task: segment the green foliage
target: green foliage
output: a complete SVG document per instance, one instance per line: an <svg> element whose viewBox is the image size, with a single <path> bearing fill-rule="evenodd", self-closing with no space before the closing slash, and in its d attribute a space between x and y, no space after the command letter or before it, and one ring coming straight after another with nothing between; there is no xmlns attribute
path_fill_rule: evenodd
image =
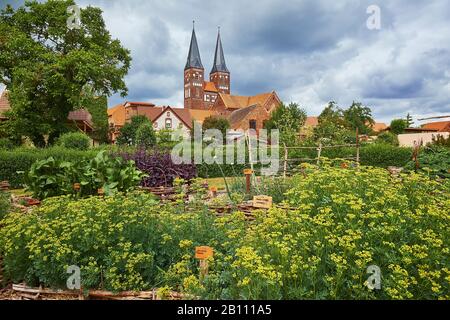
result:
<svg viewBox="0 0 450 320"><path fill-rule="evenodd" d="M8 180L12 188L21 188L24 182L24 175L17 174L17 172L25 172L29 170L34 162L52 157L56 160L60 161L64 160L76 162L94 158L98 152L98 149L91 149L87 151L83 151L71 149L68 149L56 146L56 147L42 149L28 148L23 147L15 149L11 151L0 150L0 181L4 180Z"/></svg>
<svg viewBox="0 0 450 320"><path fill-rule="evenodd" d="M89 135L93 138L101 143L108 143L108 133L109 128L107 111L108 107L107 102L107 97L96 97L87 101L85 105L84 105L91 115L94 127L94 132Z"/></svg>
<svg viewBox="0 0 450 320"><path fill-rule="evenodd" d="M101 151L90 161L73 162L69 161L57 161L53 157L35 162L30 169L25 175L25 182L27 187L27 191L33 192L33 196L41 199L56 196L72 194L81 197L97 194L98 189L102 188L107 196L120 192L126 192L138 185L143 177L143 174L135 168L133 161L126 161L119 157L112 158L105 153L105 151ZM74 190L74 183L80 183L80 190Z"/></svg>
<svg viewBox="0 0 450 320"><path fill-rule="evenodd" d="M450 178L450 149L442 146L436 145L432 145L432 146L424 148L420 151L418 158L419 166L420 171L434 177L434 176L438 176L442 178ZM411 170L415 170L416 166L414 161L411 161L407 164L406 169Z"/></svg>
<svg viewBox="0 0 450 320"><path fill-rule="evenodd" d="M450 134L446 139L445 137L441 135L437 135L437 137L434 137L433 135L433 139L431 145L434 146L440 146L448 148L450 148Z"/></svg>
<svg viewBox="0 0 450 320"><path fill-rule="evenodd" d="M135 146L137 145L136 136L138 130L141 125L146 124L151 124L150 120L145 116L144 115L140 115L138 116L134 116L132 117L130 122L125 123L125 124L120 130L120 134L118 138L117 139L117 144L122 145Z"/></svg>
<svg viewBox="0 0 450 320"><path fill-rule="evenodd" d="M390 144L391 145L397 146L399 145L399 141L397 135L391 132L383 132L379 134L376 140L376 143Z"/></svg>
<svg viewBox="0 0 450 320"><path fill-rule="evenodd" d="M81 132L72 132L61 135L58 139L57 144L63 147L68 149L85 150L89 149L91 141L89 137L85 134Z"/></svg>
<svg viewBox="0 0 450 320"><path fill-rule="evenodd" d="M67 117L70 111L83 107L89 108L96 97L107 97L119 91L123 97L127 92L124 78L128 71L131 60L129 51L121 46L119 40L113 40L106 29L101 9L90 6L81 9L81 28L69 29L67 23L71 14L67 11L68 7L76 3L72 0L51 0L46 2L26 1L24 5L16 9L8 5L0 14L0 82L4 83L10 92L11 111L8 115L15 135L29 137L38 148L46 145L44 136L49 135L48 143L52 144L59 135L67 129Z"/></svg>
<svg viewBox="0 0 450 320"><path fill-rule="evenodd" d="M161 129L156 132L156 139L158 148L163 149L172 150L174 146L178 144L184 138L180 137L177 141L177 139L172 140L173 136L176 131L169 129Z"/></svg>
<svg viewBox="0 0 450 320"><path fill-rule="evenodd" d="M10 213L2 222L0 233L0 253L4 259L4 275L15 282L26 281L28 285L64 288L67 280L67 266L76 265L81 267L83 289L129 290L146 290L158 287L212 299L448 299L449 211L448 194L450 190L449 181L439 182L421 174L415 174L392 177L386 170L366 167L352 168L304 166L304 173L295 177L292 185L285 195L286 203L292 210L275 207L267 211L254 211L255 221L248 222L245 214L239 211L220 217L205 207L201 191L188 206L184 200L184 193L172 203L157 203L150 194L136 192L104 198L92 197L75 201L69 197L50 198L28 215ZM194 248L201 245L211 246L214 250L214 258L209 260L209 273L203 280L199 279L198 261L194 257ZM364 283L369 276L366 272L369 265L378 265L382 272L382 290L368 290Z"/></svg>
<svg viewBox="0 0 450 320"><path fill-rule="evenodd" d="M360 103L355 102L346 110L341 109L333 100L328 105L322 112L319 117L319 125L314 130L314 138L317 142L319 140L328 144L355 143L356 129L358 129L359 134L368 134L372 131L370 127L374 122L370 108L364 106Z"/></svg>
<svg viewBox="0 0 450 320"><path fill-rule="evenodd" d="M147 148L149 148L155 146L156 142L156 137L152 124L150 123L144 122L146 123L141 124L136 131L136 145L140 147Z"/></svg>
<svg viewBox="0 0 450 320"><path fill-rule="evenodd" d="M193 254L195 246L210 244L216 246L217 242L210 239L221 239L220 231L214 224L214 216L206 212L184 212L185 205L159 204L151 194L134 192L125 196L121 194L106 198L92 197L75 201L69 197L50 198L29 215L12 215L4 221L4 227L0 231L0 253L4 258L5 278L7 274L15 282L26 280L29 285L40 285L65 288L67 279L67 266L76 265L81 268L82 275L81 279L83 288L88 289L102 288L113 291L130 290L146 290L161 286L163 282L172 285L179 282L184 276L198 275L198 263Z"/></svg>
<svg viewBox="0 0 450 320"><path fill-rule="evenodd" d="M269 120L264 123L264 128L268 130L278 129L280 132L280 144L285 144L289 146L294 145L298 141L298 137L301 127L305 124L306 118L306 111L300 108L298 104L294 103L290 103L287 107L284 103L281 103L280 106L273 111Z"/></svg>
<svg viewBox="0 0 450 320"><path fill-rule="evenodd" d="M408 126L408 122L406 120L402 119L395 119L391 121L390 128L392 133L397 135L402 134L403 134L405 130Z"/></svg>
<svg viewBox="0 0 450 320"><path fill-rule="evenodd" d="M390 166L401 167L405 166L410 160L412 157L412 148L406 148L398 147L386 144L370 144L361 148L361 164L363 165L377 167L386 168Z"/></svg>
<svg viewBox="0 0 450 320"><path fill-rule="evenodd" d="M349 108L343 112L344 116L344 120L349 124L349 128L354 131L358 128L359 134L368 134L373 130L369 127L375 123L373 119L371 109L368 107L362 105L362 103L357 102L353 102Z"/></svg>
<svg viewBox="0 0 450 320"><path fill-rule="evenodd" d="M6 138L0 138L0 150L10 150L14 148L14 144L10 139Z"/></svg>
<svg viewBox="0 0 450 320"><path fill-rule="evenodd" d="M0 190L0 219L1 221L8 212L9 212L11 205L11 197L9 193L4 192Z"/></svg>
<svg viewBox="0 0 450 320"><path fill-rule="evenodd" d="M229 122L227 118L215 116L209 116L203 121L202 126L203 131L205 131L211 129L216 129L220 131L222 133L223 139L225 142L227 132L230 128L231 127Z"/></svg>

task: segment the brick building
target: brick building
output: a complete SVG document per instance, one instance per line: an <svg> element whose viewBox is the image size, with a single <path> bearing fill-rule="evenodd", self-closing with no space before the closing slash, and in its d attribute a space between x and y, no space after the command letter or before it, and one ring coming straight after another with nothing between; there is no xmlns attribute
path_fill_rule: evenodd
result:
<svg viewBox="0 0 450 320"><path fill-rule="evenodd" d="M184 71L184 108L191 110L207 110L212 112L219 116L229 118L232 129L244 129L253 128L257 130L262 129L264 121L270 118L271 113L281 102L275 91L260 94L253 96L240 96L231 94L231 77L230 72L226 65L224 52L219 30L217 38L213 65L209 75L209 81L206 80L195 31L193 28L187 62Z"/></svg>
<svg viewBox="0 0 450 320"><path fill-rule="evenodd" d="M187 133L192 127L193 121L201 123L209 116L220 116L228 119L232 129L254 129L258 131L262 128L265 121L269 119L271 113L281 102L275 91L249 96L231 95L231 77L225 61L225 57L219 30L216 45L213 65L209 77L209 81L205 79L205 74L196 37L195 29L193 29L187 60L184 70L184 108L180 108L165 106L156 106L152 103L138 102L126 102L109 109L108 115L111 132L111 140L114 142L120 132L120 128L135 115L145 115L153 123L155 130L166 129L182 129Z"/></svg>

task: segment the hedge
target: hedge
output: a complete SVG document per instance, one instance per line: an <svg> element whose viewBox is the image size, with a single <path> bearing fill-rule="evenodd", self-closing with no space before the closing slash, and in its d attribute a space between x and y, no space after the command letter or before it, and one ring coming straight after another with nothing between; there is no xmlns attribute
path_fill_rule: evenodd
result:
<svg viewBox="0 0 450 320"><path fill-rule="evenodd" d="M86 151L72 150L59 147L44 149L31 149L19 148L12 151L0 150L0 181L4 180L8 180L13 188L18 188L23 185L23 177L15 172L19 171L27 171L36 160L41 160L52 156L56 159L66 160L85 159L89 159L95 157L99 150L98 148ZM380 144L370 144L362 147L360 153L361 165L386 168L390 166L404 167L410 160L413 152L410 148L401 148L390 145ZM249 165L240 164L236 165L226 164L220 165L220 167L216 164L199 164L197 167L198 176L202 178L213 178L222 177L221 169L225 176L242 176L244 168L249 168ZM354 157L356 154L356 148L337 148L333 149L324 149L322 156L330 158L339 158ZM314 150L302 150L290 152L289 158L315 158L318 152ZM117 152L119 148L108 146L107 148L112 152ZM280 156L280 170L282 170L283 162L283 156ZM258 169L259 165L254 167Z"/></svg>
<svg viewBox="0 0 450 320"><path fill-rule="evenodd" d="M53 157L58 160L68 160L75 161L85 159L90 159L95 157L99 150L95 149L84 151L67 149L62 147L51 147L53 148L42 149L20 148L10 151L0 150L0 181L8 180L12 188L18 188L22 187L23 181L23 175L16 173L19 171L28 171L33 163L38 160L46 159L50 157Z"/></svg>

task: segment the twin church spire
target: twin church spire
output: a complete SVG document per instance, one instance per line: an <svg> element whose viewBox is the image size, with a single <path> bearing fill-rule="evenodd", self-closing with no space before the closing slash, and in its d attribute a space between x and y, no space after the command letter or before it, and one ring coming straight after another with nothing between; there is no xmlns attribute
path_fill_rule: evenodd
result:
<svg viewBox="0 0 450 320"><path fill-rule="evenodd" d="M209 75L209 81L205 80L204 69L201 59L194 26L193 28L189 51L186 64L184 71L184 107L188 109L195 109L210 110L214 108L220 94L230 94L230 73L226 65L219 29L217 38L214 61L212 69Z"/></svg>
<svg viewBox="0 0 450 320"><path fill-rule="evenodd" d="M192 34L188 56L186 65L185 70L190 68L194 68L203 69L195 31L195 29L193 26ZM222 72L229 73L229 70L227 68L224 55L223 48L220 35L220 27L219 27L216 45L214 61L212 69L210 74L217 72Z"/></svg>

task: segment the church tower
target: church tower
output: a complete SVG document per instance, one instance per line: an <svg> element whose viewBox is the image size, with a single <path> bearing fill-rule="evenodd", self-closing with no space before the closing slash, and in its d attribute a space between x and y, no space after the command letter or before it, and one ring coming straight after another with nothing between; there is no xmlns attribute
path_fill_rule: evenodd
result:
<svg viewBox="0 0 450 320"><path fill-rule="evenodd" d="M193 28L192 35L190 45L187 61L184 71L184 107L187 109L204 109L204 105L203 101L204 97L204 69L202 64L194 27Z"/></svg>
<svg viewBox="0 0 450 320"><path fill-rule="evenodd" d="M218 33L215 52L214 62L213 67L210 73L210 81L213 82L220 93L230 94L230 73L226 66L222 44L220 34L220 27Z"/></svg>

